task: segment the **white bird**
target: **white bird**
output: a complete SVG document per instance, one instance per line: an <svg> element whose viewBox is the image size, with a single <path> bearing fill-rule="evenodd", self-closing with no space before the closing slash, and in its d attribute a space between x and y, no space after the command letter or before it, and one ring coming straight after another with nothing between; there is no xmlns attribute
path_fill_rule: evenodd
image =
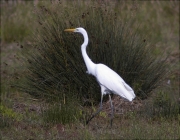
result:
<svg viewBox="0 0 180 140"><path fill-rule="evenodd" d="M87 120L86 124L88 124L90 120L96 116L102 109L102 105L103 95L108 94L109 94L109 98L111 107L112 114L111 112L111 127L112 125L112 121L114 112L113 111L113 107L111 99L110 93L113 93L119 95L124 98L130 101L132 101L135 97L135 95L133 89L115 72L104 64L96 64L91 61L86 52L86 48L88 44L88 35L85 29L84 29L80 27L79 28L71 29L66 29L63 31L73 32L77 32L82 34L84 38L84 42L81 46L81 49L83 57L84 60L87 68L87 73L92 75L95 76L101 88L101 98L100 107L98 111L94 114L93 114L91 118Z"/></svg>

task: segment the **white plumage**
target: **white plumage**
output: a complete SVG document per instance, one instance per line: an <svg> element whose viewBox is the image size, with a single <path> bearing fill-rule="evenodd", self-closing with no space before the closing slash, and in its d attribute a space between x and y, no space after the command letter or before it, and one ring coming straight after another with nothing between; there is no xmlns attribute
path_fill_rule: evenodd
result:
<svg viewBox="0 0 180 140"><path fill-rule="evenodd" d="M127 100L132 101L135 97L135 95L133 89L127 84L125 82L118 74L105 65L103 64L97 64L96 67L95 72L95 76L101 87L102 89L104 86L104 90L108 90L113 93L121 96L124 98L129 99ZM102 94L106 94L103 92L102 90Z"/></svg>

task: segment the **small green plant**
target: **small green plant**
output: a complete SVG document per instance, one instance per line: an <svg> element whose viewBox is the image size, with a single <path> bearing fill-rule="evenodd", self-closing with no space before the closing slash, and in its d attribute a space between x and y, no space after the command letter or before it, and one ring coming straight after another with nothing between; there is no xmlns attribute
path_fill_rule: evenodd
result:
<svg viewBox="0 0 180 140"><path fill-rule="evenodd" d="M179 106L177 101L173 100L170 98L170 94L164 91L159 91L161 92L158 92L152 100L153 101L148 101L145 105L144 107L143 114L145 114L145 116L152 118L162 117L165 118L170 118L175 117L173 118L178 118L179 110Z"/></svg>
<svg viewBox="0 0 180 140"><path fill-rule="evenodd" d="M59 124L57 123L63 124L67 124L72 123L78 120L81 116L81 112L77 105L73 105L73 102L69 103L56 103L52 105L50 105L48 109L47 109L42 112L44 123L45 121L45 125L50 124L48 123L55 124Z"/></svg>
<svg viewBox="0 0 180 140"><path fill-rule="evenodd" d="M172 101L168 93L164 92L160 92L156 95L156 99L155 97L153 105L154 110L154 114L156 114L158 116L166 117L170 117L178 115L179 112L178 107L179 109L178 104L178 103L174 101Z"/></svg>
<svg viewBox="0 0 180 140"><path fill-rule="evenodd" d="M10 124L14 119L14 121L18 121L22 120L22 114L17 113L12 110L13 109L8 108L3 105L0 105L0 119L1 123L0 127L2 127L2 128L10 125Z"/></svg>

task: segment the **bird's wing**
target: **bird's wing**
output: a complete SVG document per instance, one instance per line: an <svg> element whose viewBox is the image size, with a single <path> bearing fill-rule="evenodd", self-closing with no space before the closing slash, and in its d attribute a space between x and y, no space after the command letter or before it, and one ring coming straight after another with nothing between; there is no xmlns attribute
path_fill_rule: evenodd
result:
<svg viewBox="0 0 180 140"><path fill-rule="evenodd" d="M101 64L98 64L96 68L96 77L99 83L105 87L109 90L116 94L117 94L131 101L133 98L134 100L135 95L133 89L127 84L125 82L118 74L105 65Z"/></svg>
<svg viewBox="0 0 180 140"><path fill-rule="evenodd" d="M127 84L123 81L124 82L122 82L125 88L129 91L133 91L133 89Z"/></svg>

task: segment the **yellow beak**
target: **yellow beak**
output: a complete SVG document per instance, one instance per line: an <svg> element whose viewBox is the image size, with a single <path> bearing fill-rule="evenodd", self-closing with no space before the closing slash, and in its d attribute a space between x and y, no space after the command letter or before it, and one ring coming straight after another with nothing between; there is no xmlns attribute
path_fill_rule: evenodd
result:
<svg viewBox="0 0 180 140"><path fill-rule="evenodd" d="M66 29L63 31L73 32L76 30L74 29Z"/></svg>

